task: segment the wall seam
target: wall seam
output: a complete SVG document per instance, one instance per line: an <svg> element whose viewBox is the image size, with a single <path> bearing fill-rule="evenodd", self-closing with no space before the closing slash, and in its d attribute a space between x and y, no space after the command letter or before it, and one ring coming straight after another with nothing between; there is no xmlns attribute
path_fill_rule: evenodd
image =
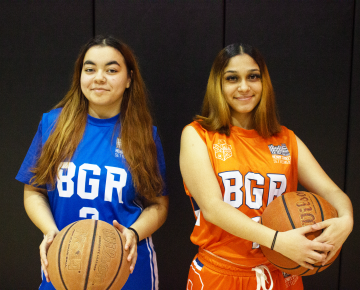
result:
<svg viewBox="0 0 360 290"><path fill-rule="evenodd" d="M223 34L222 45L223 49L225 47L225 43L226 37L225 38L226 30L226 0L223 0Z"/></svg>
<svg viewBox="0 0 360 290"><path fill-rule="evenodd" d="M344 182L343 186L344 190L345 194L347 190L348 161L349 157L350 144L349 146L350 140L351 106L352 93L353 73L354 52L355 40L354 42L355 37L355 33L356 11L356 4L357 0L354 0L353 5L353 13L352 34L352 38L350 54L350 71L349 96L348 108L347 125L346 144L345 155L345 159ZM340 252L339 259L339 270L338 289L340 290L341 288L342 268L342 252Z"/></svg>
<svg viewBox="0 0 360 290"><path fill-rule="evenodd" d="M95 27L95 2L97 0L92 0L92 33L94 38L96 34Z"/></svg>

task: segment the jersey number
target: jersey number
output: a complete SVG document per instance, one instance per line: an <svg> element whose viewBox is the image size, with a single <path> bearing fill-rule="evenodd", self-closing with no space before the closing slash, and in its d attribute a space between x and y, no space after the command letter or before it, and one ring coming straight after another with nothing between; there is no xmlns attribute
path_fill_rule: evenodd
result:
<svg viewBox="0 0 360 290"><path fill-rule="evenodd" d="M222 180L225 189L224 196L224 201L234 207L239 208L243 204L244 196L242 189L244 186L245 190L245 204L251 209L260 209L263 205L263 199L264 189L262 188L265 184L265 178L259 173L248 172L244 178L239 171L230 171L226 172L218 173ZM274 198L282 195L286 190L287 181L285 175L281 174L266 174L269 179L269 188L267 205L274 200ZM259 248L259 244L254 242L252 249ZM260 219L259 216L251 218L258 223ZM254 187L251 183L255 183Z"/></svg>
<svg viewBox="0 0 360 290"><path fill-rule="evenodd" d="M79 169L77 183L77 195L84 199L93 200L98 197L100 180L99 178L87 178L87 173L91 172L93 176L100 176L101 170L98 165L85 163L80 166ZM126 185L127 173L124 169L110 166L104 166L107 171L105 189L105 193L104 200L111 202L114 188L117 192L119 203L123 203L122 196L122 188ZM75 184L72 179L75 175L76 169L76 165L72 162L60 164L57 182L57 187L60 197L70 198L74 193ZM87 219L88 218L99 220L99 213L96 208L88 207L82 207L79 212L79 217ZM87 182L89 190L85 191L86 183ZM115 176L121 176L116 181Z"/></svg>

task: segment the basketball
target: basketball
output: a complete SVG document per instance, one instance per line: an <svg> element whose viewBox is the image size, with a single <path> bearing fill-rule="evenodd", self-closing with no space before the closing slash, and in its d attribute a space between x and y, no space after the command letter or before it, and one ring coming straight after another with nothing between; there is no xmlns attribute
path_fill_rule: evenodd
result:
<svg viewBox="0 0 360 290"><path fill-rule="evenodd" d="M277 198L265 209L261 218L261 223L266 226L277 231L282 232L297 228L314 224L338 216L336 210L331 204L321 197L313 193L301 191L289 192ZM266 247L261 245L261 250L269 261L275 266L283 272L294 275L299 275L303 276L312 275L322 271L331 265L338 255L341 248L327 264L323 266L319 263L313 264L314 268L313 270L308 269L301 266L295 262L279 253ZM312 240L321 234L322 230L306 234L307 239Z"/></svg>
<svg viewBox="0 0 360 290"><path fill-rule="evenodd" d="M48 264L48 272L53 286L57 289L91 289L95 290L112 289L118 290L122 288L129 276L130 272L130 262L127 261L127 252L124 251L125 239L123 235L113 226L103 221L87 219L72 223L59 232L50 246L47 254Z"/></svg>

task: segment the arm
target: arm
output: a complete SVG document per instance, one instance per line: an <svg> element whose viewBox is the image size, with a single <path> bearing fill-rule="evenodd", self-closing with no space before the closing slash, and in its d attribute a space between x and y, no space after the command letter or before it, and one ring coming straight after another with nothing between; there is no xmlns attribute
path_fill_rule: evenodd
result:
<svg viewBox="0 0 360 290"><path fill-rule="evenodd" d="M353 227L353 211L351 202L347 195L331 180L318 163L304 143L297 137L298 151L298 173L299 181L306 189L319 195L326 199L330 204L334 206L338 213L338 218L327 220L312 227L315 229L319 229L326 228L324 232L317 238L314 240L321 242L334 245L334 249L330 251L324 263L330 260L342 245L351 232Z"/></svg>
<svg viewBox="0 0 360 290"><path fill-rule="evenodd" d="M189 126L184 129L181 140L180 161L180 167L183 178L186 185L199 206L204 218L215 225L234 235L250 241L252 241L270 248L274 237L275 231L262 225L257 223L241 212L223 201L221 190L213 170L208 154L207 148L203 141L193 127ZM309 241L305 237L305 233L312 231L311 227L305 227L300 229L279 233L277 239L274 249L305 267L312 268L311 264L307 264L316 261L322 261L325 257L315 251L322 251L329 246L318 242ZM332 247L327 248L332 250Z"/></svg>
<svg viewBox="0 0 360 290"><path fill-rule="evenodd" d="M168 196L161 196L156 198L156 200L152 202L146 202L145 208L132 226L130 227L136 230L139 236L139 241L140 241L150 236L163 225L167 217L169 202ZM117 228L125 235L126 239L125 250L131 249L127 259L131 261L130 272L132 273L134 269L137 257L137 250L136 237L133 231L129 230L125 227L121 225L115 220L113 223L116 228Z"/></svg>
<svg viewBox="0 0 360 290"><path fill-rule="evenodd" d="M55 223L50 207L48 200L47 193L46 189L37 188L30 185L25 184L24 189L24 203L25 209L28 215L31 220L44 234L44 238L42 242L39 247L40 251L41 264L47 281L50 282L49 276L47 270L48 262L46 257L48 249L52 242L54 238L59 231Z"/></svg>

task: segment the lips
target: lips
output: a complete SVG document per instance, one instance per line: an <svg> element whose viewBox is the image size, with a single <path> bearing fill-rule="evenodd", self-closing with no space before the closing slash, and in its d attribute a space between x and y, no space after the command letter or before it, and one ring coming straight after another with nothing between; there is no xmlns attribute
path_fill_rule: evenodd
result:
<svg viewBox="0 0 360 290"><path fill-rule="evenodd" d="M108 89L102 88L93 88L90 90L98 93L102 93L103 92L110 91Z"/></svg>
<svg viewBox="0 0 360 290"><path fill-rule="evenodd" d="M248 100L253 97L253 95L250 95L246 96L234 97L235 99L240 100Z"/></svg>

